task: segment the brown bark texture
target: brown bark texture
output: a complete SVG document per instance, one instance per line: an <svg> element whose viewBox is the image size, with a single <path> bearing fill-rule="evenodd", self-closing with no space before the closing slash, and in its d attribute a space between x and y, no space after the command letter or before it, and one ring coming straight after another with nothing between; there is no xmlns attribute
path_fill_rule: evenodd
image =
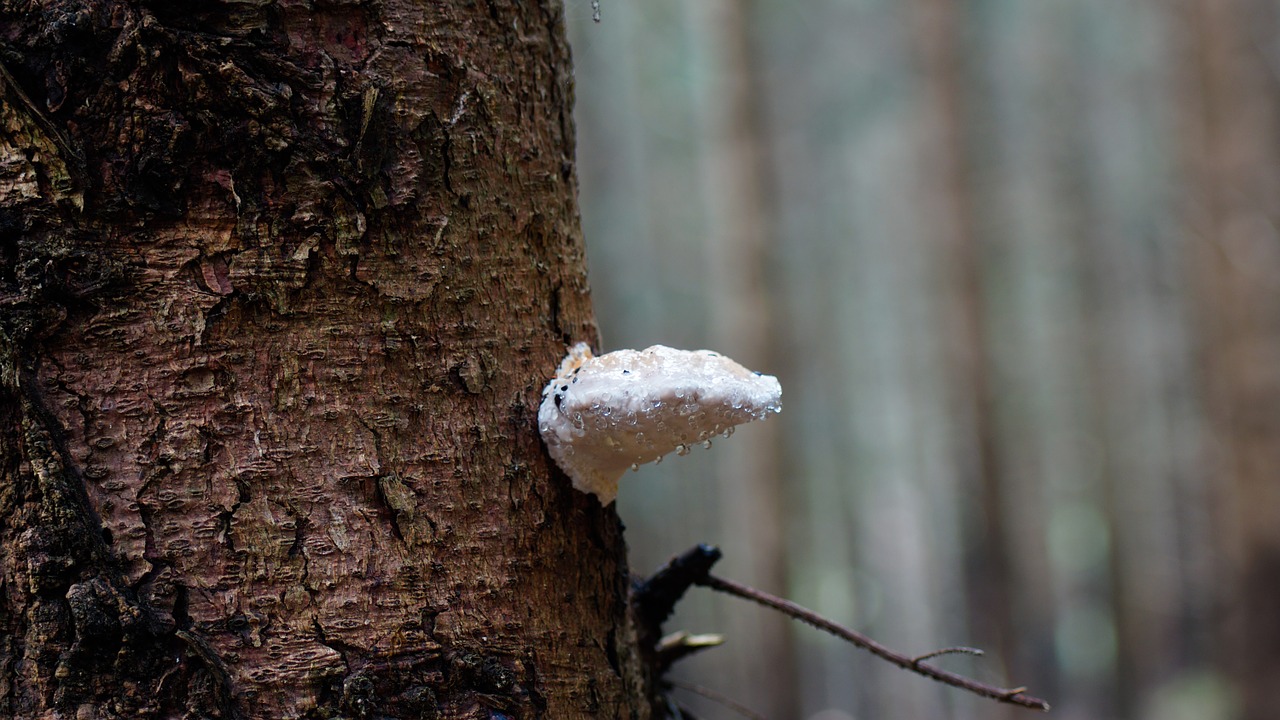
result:
<svg viewBox="0 0 1280 720"><path fill-rule="evenodd" d="M627 582L620 523L591 497L573 492L543 451L534 423L541 388L570 341L595 340L576 206L570 62L559 3L355 1L146 2L118 0L0 1L0 638L0 716L16 718L305 717L521 718L648 717L625 613Z"/></svg>

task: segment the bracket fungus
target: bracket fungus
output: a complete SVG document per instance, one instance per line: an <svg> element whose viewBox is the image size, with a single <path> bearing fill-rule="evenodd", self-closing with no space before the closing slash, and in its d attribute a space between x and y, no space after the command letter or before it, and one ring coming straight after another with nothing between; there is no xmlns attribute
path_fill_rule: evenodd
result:
<svg viewBox="0 0 1280 720"><path fill-rule="evenodd" d="M777 378L749 370L725 356L707 350L685 351L657 345L641 350L619 350L595 357L584 342L572 348L545 389L538 416L540 433L552 457L580 491L594 494L606 506L616 498L618 481L628 468L636 469L639 464L658 461L672 450L684 456L694 442L709 446L712 437L731 434L735 426L780 412L781 388Z"/></svg>

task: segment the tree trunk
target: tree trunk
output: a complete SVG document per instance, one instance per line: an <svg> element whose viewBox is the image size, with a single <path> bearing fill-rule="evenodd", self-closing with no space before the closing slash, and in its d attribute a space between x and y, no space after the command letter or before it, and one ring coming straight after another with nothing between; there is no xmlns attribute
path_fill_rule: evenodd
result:
<svg viewBox="0 0 1280 720"><path fill-rule="evenodd" d="M627 579L621 528L614 511L571 489L538 442L535 418L541 388L571 341L595 340L575 198L571 73L559 2L410 3L399 0L191 3L48 0L0 3L0 253L0 715L7 717L356 717L497 718L648 717L646 690L626 612Z"/></svg>
<svg viewBox="0 0 1280 720"><path fill-rule="evenodd" d="M952 404L960 447L972 449L956 460L964 494L975 495L965 512L964 531L967 535L964 556L968 620L981 644L1001 666L1001 674L1011 676L1009 665L1015 657L1012 564L1008 551L1011 534L1002 500L1009 478L1000 453L996 395L991 375L989 312L984 296L984 255L987 251L976 215L973 174L965 153L971 134L965 71L972 59L965 55L962 11L950 0L917 0L914 6L913 45L923 67L931 113L929 163L930 197L936 198L938 222L930 228L939 239L944 275L946 366L951 374ZM1004 706L985 709L987 718L1012 717L1016 711Z"/></svg>
<svg viewBox="0 0 1280 720"><path fill-rule="evenodd" d="M1280 114L1271 59L1266 49L1274 36L1278 12L1273 4L1251 0L1197 0L1186 4L1184 19L1194 63L1185 76L1193 80L1187 86L1189 162L1195 193L1189 220L1198 238L1192 266L1200 303L1205 388L1214 454L1211 463L1216 516L1221 596L1221 662L1241 694L1241 719L1256 720L1273 717L1280 702L1280 619L1275 608L1280 588L1280 423L1276 410L1280 394L1280 254L1276 253L1275 229L1280 219L1275 200L1280 186L1280 148L1275 133Z"/></svg>
<svg viewBox="0 0 1280 720"><path fill-rule="evenodd" d="M713 62L717 81L710 89L705 123L706 181L714 218L707 242L707 295L713 346L754 367L768 367L777 372L786 353L780 351L770 288L778 221L772 201L770 149L755 26L756 3L742 0L722 0L703 3L699 35L719 52ZM783 594L789 590L785 518L788 501L780 470L781 435L778 422L753 428L751 441L720 460L717 480L721 489L720 528L726 544L745 554L740 565L750 583ZM756 691L759 712L770 718L796 717L800 714L792 624L784 617L740 613L732 630L735 637L754 636L756 653L739 653L721 660L720 667L733 672L739 695Z"/></svg>

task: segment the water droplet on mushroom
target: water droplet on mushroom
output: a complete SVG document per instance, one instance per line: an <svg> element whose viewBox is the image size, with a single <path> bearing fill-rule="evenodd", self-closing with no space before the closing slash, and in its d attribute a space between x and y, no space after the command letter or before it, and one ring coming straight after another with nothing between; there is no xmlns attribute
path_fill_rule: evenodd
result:
<svg viewBox="0 0 1280 720"><path fill-rule="evenodd" d="M545 387L537 425L552 456L573 481L576 489L595 494L606 505L615 498L617 478L626 468L659 461L672 450L682 456L690 453L694 442L708 447L717 436L730 436L733 425L778 412L780 408L778 383L773 377L748 374L744 367L708 351L680 351L658 345L641 351L625 350L594 358L585 342L572 347L553 380Z"/></svg>
<svg viewBox="0 0 1280 720"><path fill-rule="evenodd" d="M710 449L712 446L712 441L708 439L703 441L702 446L705 448Z"/></svg>
<svg viewBox="0 0 1280 720"><path fill-rule="evenodd" d="M632 463L630 466L630 470L633 472L638 472L640 466L636 463Z"/></svg>

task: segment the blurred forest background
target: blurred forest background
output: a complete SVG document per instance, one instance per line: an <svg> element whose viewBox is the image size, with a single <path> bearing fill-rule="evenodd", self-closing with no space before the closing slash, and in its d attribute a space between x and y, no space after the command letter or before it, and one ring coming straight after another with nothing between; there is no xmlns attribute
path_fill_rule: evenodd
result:
<svg viewBox="0 0 1280 720"><path fill-rule="evenodd" d="M718 573L796 600L909 654L957 644L984 647L986 658L947 657L939 665L998 684L1024 686L1053 703L1057 720L1272 720L1280 716L1280 200L1280 3L1266 0L603 0L599 25L587 0L567 0L577 79L578 169L594 296L606 350L655 344L715 349L782 379L785 411L778 419L744 428L720 446L627 475L619 502L637 572L704 540L725 549ZM729 644L676 666L675 679L720 691L774 720L1000 719L1032 716L903 672L842 643L729 597L696 590L667 628L725 633ZM708 720L736 714L680 689L679 698Z"/></svg>

